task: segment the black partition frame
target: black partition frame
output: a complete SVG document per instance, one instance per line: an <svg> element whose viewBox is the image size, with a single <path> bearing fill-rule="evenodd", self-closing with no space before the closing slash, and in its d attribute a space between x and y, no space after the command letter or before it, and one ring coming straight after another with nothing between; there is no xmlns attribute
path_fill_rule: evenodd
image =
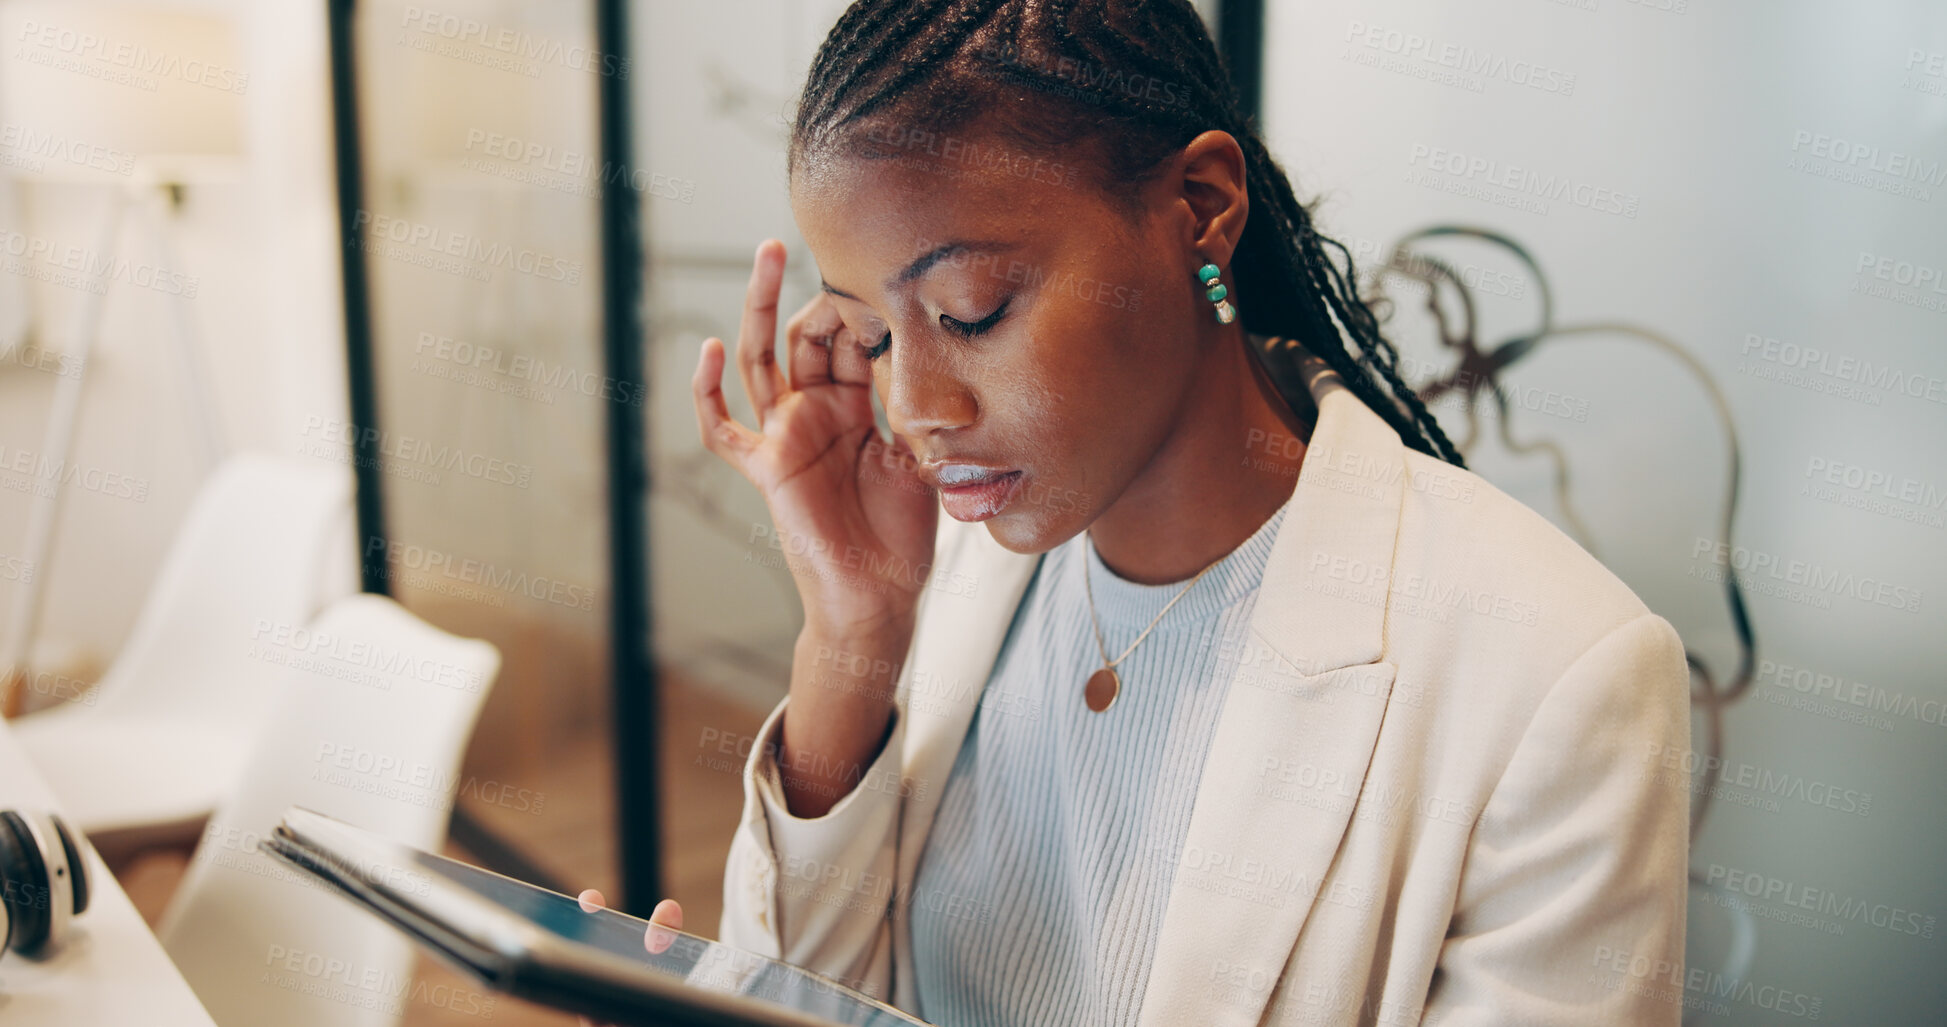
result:
<svg viewBox="0 0 1947 1027"><path fill-rule="evenodd" d="M1230 71L1233 83L1238 93L1243 114L1254 122L1261 117L1261 105L1264 25L1264 0L1219 0L1216 21L1216 43Z"/></svg>
<svg viewBox="0 0 1947 1027"><path fill-rule="evenodd" d="M610 579L610 697L614 747L614 808L621 896L611 897L611 907L645 915L663 893L659 760L659 684L654 661L647 515L651 483L645 420L639 408L629 403L606 403ZM378 460L378 419L369 274L354 218L364 205L363 154L357 87L356 0L326 0L345 334L360 553L386 538L383 477ZM645 394L640 199L632 188L610 188L600 194L604 369L620 395ZM562 892L573 892L512 843L498 836L456 800L450 826L451 836L495 871ZM616 75L597 75L599 150L605 167L633 167L630 80ZM629 67L627 0L593 0L596 48ZM360 558L362 589L387 595L385 569Z"/></svg>

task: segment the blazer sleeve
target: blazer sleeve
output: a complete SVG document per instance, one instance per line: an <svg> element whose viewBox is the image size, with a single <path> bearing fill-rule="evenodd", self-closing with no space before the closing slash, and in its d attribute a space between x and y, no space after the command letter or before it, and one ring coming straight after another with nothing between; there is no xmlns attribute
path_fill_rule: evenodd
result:
<svg viewBox="0 0 1947 1027"><path fill-rule="evenodd" d="M822 817L804 818L791 815L784 798L775 756L788 694L766 718L744 768L744 809L726 860L721 942L813 970L888 1002L892 983L892 934L888 911L892 906L903 783L901 757L906 718L903 708L896 705L883 749L849 792Z"/></svg>
<svg viewBox="0 0 1947 1027"><path fill-rule="evenodd" d="M1690 788L1682 757L1689 751L1689 675L1681 639L1665 619L1646 612L1608 634L1573 663L1542 700L1476 823L1450 926L1439 957L1421 1021L1429 1027L1480 1025L1678 1025L1682 1014Z"/></svg>

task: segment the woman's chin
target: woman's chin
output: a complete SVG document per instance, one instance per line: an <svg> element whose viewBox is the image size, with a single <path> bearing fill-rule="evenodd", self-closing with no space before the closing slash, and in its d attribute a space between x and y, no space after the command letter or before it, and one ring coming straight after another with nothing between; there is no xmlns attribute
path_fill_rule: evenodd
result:
<svg viewBox="0 0 1947 1027"><path fill-rule="evenodd" d="M1062 524L1053 524L1046 519L1012 511L1008 511L982 522L995 542L1011 552L1026 555L1037 555L1050 551L1080 532L1085 525L1068 528L1065 517Z"/></svg>

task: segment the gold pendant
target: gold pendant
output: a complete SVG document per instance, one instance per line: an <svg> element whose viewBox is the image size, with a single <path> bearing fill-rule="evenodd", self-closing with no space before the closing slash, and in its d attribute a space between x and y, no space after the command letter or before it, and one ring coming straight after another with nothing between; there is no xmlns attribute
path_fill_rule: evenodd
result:
<svg viewBox="0 0 1947 1027"><path fill-rule="evenodd" d="M1113 668L1105 666L1093 673L1088 679L1085 689L1085 701L1089 709L1098 713L1104 712L1113 704L1119 693L1120 685L1119 676Z"/></svg>

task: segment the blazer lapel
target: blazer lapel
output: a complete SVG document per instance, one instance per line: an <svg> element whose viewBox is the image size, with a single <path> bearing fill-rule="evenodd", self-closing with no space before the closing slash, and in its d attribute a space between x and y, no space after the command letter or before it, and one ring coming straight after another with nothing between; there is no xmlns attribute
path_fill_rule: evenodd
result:
<svg viewBox="0 0 1947 1027"><path fill-rule="evenodd" d="M1357 903L1359 897L1321 888L1347 827L1372 754L1394 680L1395 666L1382 660L1386 601L1404 483L1403 446L1394 430L1344 387L1338 376L1313 361L1307 383L1319 404L1319 421L1302 463L1293 502L1274 541L1244 647L1224 657L1230 683L1184 841L1159 842L1149 855L1173 864L1171 888L1138 1025L1160 1027L1189 1023L1246 1027L1259 1024L1312 907L1322 901Z"/></svg>

